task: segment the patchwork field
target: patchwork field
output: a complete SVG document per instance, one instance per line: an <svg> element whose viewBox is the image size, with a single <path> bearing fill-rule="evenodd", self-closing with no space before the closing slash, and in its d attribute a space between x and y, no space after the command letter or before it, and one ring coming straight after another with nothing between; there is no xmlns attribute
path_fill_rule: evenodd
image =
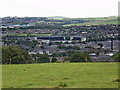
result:
<svg viewBox="0 0 120 90"><path fill-rule="evenodd" d="M114 25L118 24L118 20L111 20L109 21L92 21L94 22L90 21L92 22L81 23L73 24L69 24L63 25L64 27L71 26L76 26L74 25L78 26L89 25L87 26L96 25L101 25L112 24L116 24Z"/></svg>
<svg viewBox="0 0 120 90"><path fill-rule="evenodd" d="M50 64L52 63L47 63L45 64L31 64L13 65L3 65L3 88L117 88L118 86L118 63L56 63Z"/></svg>

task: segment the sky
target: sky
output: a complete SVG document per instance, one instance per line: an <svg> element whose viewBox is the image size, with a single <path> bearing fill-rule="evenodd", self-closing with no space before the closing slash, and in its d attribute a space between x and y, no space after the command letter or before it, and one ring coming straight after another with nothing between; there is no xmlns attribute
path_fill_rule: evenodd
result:
<svg viewBox="0 0 120 90"><path fill-rule="evenodd" d="M120 0L0 0L0 17L4 17L8 16L15 17L13 16L22 17L40 17L57 16L61 16L75 18L95 17L102 17L113 16L117 16L118 14L118 1Z"/></svg>

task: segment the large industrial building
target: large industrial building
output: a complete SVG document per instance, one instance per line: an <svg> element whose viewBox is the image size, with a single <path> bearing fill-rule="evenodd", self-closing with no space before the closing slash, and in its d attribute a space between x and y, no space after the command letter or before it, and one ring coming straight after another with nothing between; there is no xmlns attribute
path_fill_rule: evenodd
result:
<svg viewBox="0 0 120 90"><path fill-rule="evenodd" d="M36 40L43 42L49 43L50 42L67 42L65 41L69 42L76 41L82 42L86 41L86 37L80 36L70 36L72 37L68 36L70 37L60 36L43 36L39 37L35 37L35 41Z"/></svg>

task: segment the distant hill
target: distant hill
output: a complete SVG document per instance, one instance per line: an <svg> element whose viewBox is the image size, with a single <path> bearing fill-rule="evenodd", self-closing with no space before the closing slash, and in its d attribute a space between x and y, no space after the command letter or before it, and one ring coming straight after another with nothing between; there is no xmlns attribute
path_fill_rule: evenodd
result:
<svg viewBox="0 0 120 90"><path fill-rule="evenodd" d="M78 25L76 26L87 25L99 25L103 24L101 25L106 24L118 24L118 17L116 16L104 17L100 17L84 18L71 18L59 16L51 16L49 17L22 17L24 18L16 17L6 17L2 18L3 24L6 25L21 24L29 24L34 26L35 25L39 26L40 27L45 27L43 28L47 27L47 28L55 26L53 27L60 27L65 26L63 27L69 26L73 26Z"/></svg>
<svg viewBox="0 0 120 90"><path fill-rule="evenodd" d="M113 24L118 24L118 20L110 20L106 21L102 20L104 21L100 20L102 21L93 21L84 23L72 24L61 25L65 27L68 26L76 26L74 25L78 26L89 25L100 25Z"/></svg>
<svg viewBox="0 0 120 90"><path fill-rule="evenodd" d="M57 28L59 26L67 27L68 26L76 26L91 25L99 25L114 24L118 24L118 17L116 16L103 17L99 17L85 18L71 18L59 16L49 16L51 17L46 17L46 19L44 19L41 21L45 23L43 24L52 25L52 26L55 25L56 26L57 24ZM36 22L40 24L42 22L40 21Z"/></svg>
<svg viewBox="0 0 120 90"><path fill-rule="evenodd" d="M51 16L46 18L51 19L63 19L67 17L59 16Z"/></svg>
<svg viewBox="0 0 120 90"><path fill-rule="evenodd" d="M104 17L90 18L78 18L78 20L82 20L87 22L81 23L77 23L73 24L75 23L69 24L65 24L61 26L66 26L64 27L69 26L73 26L78 25L76 26L89 25L98 25L111 24L118 24L118 17L116 16L112 16L108 17Z"/></svg>

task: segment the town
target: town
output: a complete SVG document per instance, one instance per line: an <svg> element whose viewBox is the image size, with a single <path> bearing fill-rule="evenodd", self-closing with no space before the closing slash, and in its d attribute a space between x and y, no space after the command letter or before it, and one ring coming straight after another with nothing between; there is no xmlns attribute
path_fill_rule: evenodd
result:
<svg viewBox="0 0 120 90"><path fill-rule="evenodd" d="M102 62L107 61L105 62L110 62L114 61L111 57L119 51L118 48L119 39L118 34L118 25L116 24L112 24L92 25L84 25L80 26L74 25L64 27L63 25L66 24L65 22L64 24L62 23L56 24L55 21L57 20L50 20L53 21L54 21L54 25L52 24L47 24L51 21L46 18L40 17L39 18L35 17L29 18L19 18L15 17L11 18L10 17L6 18L3 18L2 23L2 27L1 25L2 31L2 40L1 44L3 45L10 46L17 46L21 47L27 51L29 55L46 54L49 56L49 59L55 57L57 60L62 62L67 60L67 58L69 55L69 53L78 52L83 52L89 54L93 62ZM83 23L87 22L91 22L92 21L84 20L76 20L78 23L83 22ZM71 24L71 23L67 21L67 23L67 24ZM35 60L35 57L33 57L33 60ZM43 23L38 23L41 21ZM62 19L61 23L63 21ZM38 24L33 24L36 23ZM44 20L44 24L43 22Z"/></svg>
<svg viewBox="0 0 120 90"><path fill-rule="evenodd" d="M1 0L0 11L1 11L0 16L0 46L1 50L0 59L0 87L2 90L11 89L25 89L25 90L29 89L34 90L32 89L43 90L45 87L45 90L56 90L58 89L79 90L83 89L88 90L92 90L96 89L101 90L101 89L110 90L108 89L118 90L120 87L120 79L119 75L120 73L119 69L120 59L120 32L119 28L120 24L120 14L118 13L120 8L120 1L116 0Z"/></svg>

